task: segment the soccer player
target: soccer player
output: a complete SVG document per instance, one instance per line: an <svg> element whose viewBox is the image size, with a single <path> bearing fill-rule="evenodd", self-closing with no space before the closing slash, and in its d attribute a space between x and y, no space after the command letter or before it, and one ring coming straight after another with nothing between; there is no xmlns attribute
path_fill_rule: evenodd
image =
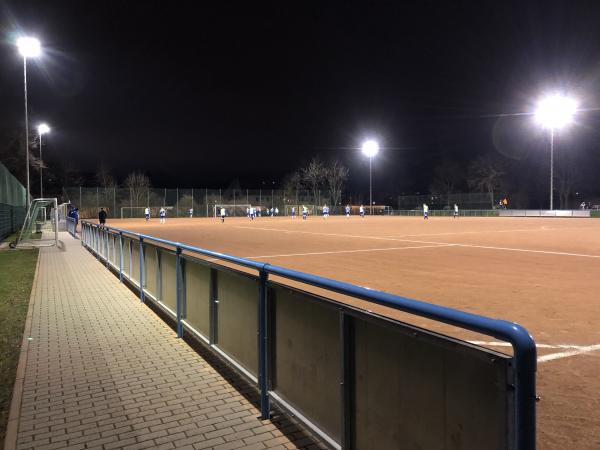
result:
<svg viewBox="0 0 600 450"><path fill-rule="evenodd" d="M454 212L453 217L454 219L458 217L459 215L458 205L456 204L454 204Z"/></svg>
<svg viewBox="0 0 600 450"><path fill-rule="evenodd" d="M350 216L351 208L349 204L347 205L346 205L345 209L346 217L349 218Z"/></svg>
<svg viewBox="0 0 600 450"><path fill-rule="evenodd" d="M224 207L222 207L221 206L220 211L221 222L224 223L225 218L226 214L226 211Z"/></svg>
<svg viewBox="0 0 600 450"><path fill-rule="evenodd" d="M304 205L302 205L302 214L303 220L306 220L308 215L308 210L306 206Z"/></svg>
<svg viewBox="0 0 600 450"><path fill-rule="evenodd" d="M295 212L296 214L295 206L292 206L291 211L292 220L293 219L295 219Z"/></svg>
<svg viewBox="0 0 600 450"><path fill-rule="evenodd" d="M193 218L193 208L190 208L189 211L189 217L192 218Z"/></svg>
<svg viewBox="0 0 600 450"><path fill-rule="evenodd" d="M365 212L364 207L362 204L359 209L360 217L363 218L365 217Z"/></svg>
<svg viewBox="0 0 600 450"><path fill-rule="evenodd" d="M256 208L254 207L250 207L250 215L251 221L252 219L253 221L256 216Z"/></svg>
<svg viewBox="0 0 600 450"><path fill-rule="evenodd" d="M323 215L324 219L327 219L329 216L329 209L327 205L324 205L323 210Z"/></svg>
<svg viewBox="0 0 600 450"><path fill-rule="evenodd" d="M159 213L160 219L160 223L165 223L166 221L166 211L163 206L162 208L161 206Z"/></svg>
<svg viewBox="0 0 600 450"><path fill-rule="evenodd" d="M99 212L98 214L99 222L100 225L103 226L105 225L106 221L107 214L103 207L102 207Z"/></svg>
<svg viewBox="0 0 600 450"><path fill-rule="evenodd" d="M145 210L144 215L145 213L145 220L148 221L150 220L150 211L149 207L146 207Z"/></svg>
<svg viewBox="0 0 600 450"><path fill-rule="evenodd" d="M275 216L278 216L279 212L278 208L276 206L275 211Z"/></svg>
<svg viewBox="0 0 600 450"><path fill-rule="evenodd" d="M424 203L423 205L423 209L424 219L428 220L428 212L429 208L427 204Z"/></svg>
<svg viewBox="0 0 600 450"><path fill-rule="evenodd" d="M250 208L247 207L246 210L246 215L249 219L250 217Z"/></svg>

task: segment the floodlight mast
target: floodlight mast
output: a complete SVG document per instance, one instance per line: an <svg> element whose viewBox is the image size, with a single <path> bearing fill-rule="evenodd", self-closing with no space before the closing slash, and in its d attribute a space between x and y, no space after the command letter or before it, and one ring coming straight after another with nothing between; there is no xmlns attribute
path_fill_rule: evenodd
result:
<svg viewBox="0 0 600 450"><path fill-rule="evenodd" d="M42 135L50 132L50 129L48 125L44 123L43 123L38 126L39 141L40 161L40 198L44 198L43 195L43 183L42 172L43 168L42 149Z"/></svg>
<svg viewBox="0 0 600 450"><path fill-rule="evenodd" d="M577 102L573 99L559 94L555 94L544 98L539 102L535 112L535 120L543 127L550 130L550 210L554 210L553 203L553 197L554 185L553 181L554 149L554 141L555 131L572 123L577 109Z"/></svg>
<svg viewBox="0 0 600 450"><path fill-rule="evenodd" d="M369 157L369 184L370 200L369 204L370 210L370 215L373 215L372 189L372 158L377 154L379 150L379 146L377 142L373 140L368 140L363 143L362 148L362 152L365 156Z"/></svg>
<svg viewBox="0 0 600 450"><path fill-rule="evenodd" d="M20 53L23 57L24 77L24 95L25 117L25 142L26 164L26 176L27 192L26 196L27 200L27 207L29 208L31 202L30 189L29 164L29 144L28 140L29 136L28 123L27 98L27 58L30 58L39 56L41 52L41 46L38 39L31 37L22 37L17 40L17 46Z"/></svg>

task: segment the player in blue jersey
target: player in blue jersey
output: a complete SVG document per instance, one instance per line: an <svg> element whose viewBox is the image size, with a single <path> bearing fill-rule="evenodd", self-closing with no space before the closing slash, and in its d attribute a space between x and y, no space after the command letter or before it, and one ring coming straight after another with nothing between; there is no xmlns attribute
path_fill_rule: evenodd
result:
<svg viewBox="0 0 600 450"><path fill-rule="evenodd" d="M345 209L346 217L348 218L350 217L351 209L350 205L346 205Z"/></svg>
<svg viewBox="0 0 600 450"><path fill-rule="evenodd" d="M329 207L326 205L324 205L323 210L323 215L324 219L327 219L329 216Z"/></svg>

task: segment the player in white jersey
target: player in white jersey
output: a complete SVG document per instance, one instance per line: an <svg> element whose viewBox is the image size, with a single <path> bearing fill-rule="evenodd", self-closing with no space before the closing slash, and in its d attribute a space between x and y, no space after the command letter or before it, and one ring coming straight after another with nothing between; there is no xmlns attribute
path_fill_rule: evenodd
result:
<svg viewBox="0 0 600 450"><path fill-rule="evenodd" d="M162 208L161 206L159 213L160 219L160 223L166 223L166 211L163 206Z"/></svg>
<svg viewBox="0 0 600 450"><path fill-rule="evenodd" d="M192 218L193 218L193 208L190 208L188 212L189 212L189 217Z"/></svg>
<svg viewBox="0 0 600 450"><path fill-rule="evenodd" d="M458 217L459 215L459 209L457 204L454 204L454 212L453 217L454 219Z"/></svg>
<svg viewBox="0 0 600 450"><path fill-rule="evenodd" d="M292 219L295 219L296 210L294 205L293 207L292 205L291 212Z"/></svg>
<svg viewBox="0 0 600 450"><path fill-rule="evenodd" d="M275 211L275 216L278 216L279 212L278 208L276 206Z"/></svg>
<svg viewBox="0 0 600 450"><path fill-rule="evenodd" d="M326 205L324 205L323 210L323 215L324 219L327 219L329 216L329 207Z"/></svg>
<svg viewBox="0 0 600 450"><path fill-rule="evenodd" d="M346 205L345 209L346 217L348 218L350 217L351 209L350 205Z"/></svg>
<svg viewBox="0 0 600 450"><path fill-rule="evenodd" d="M144 212L145 216L145 220L148 221L150 220L150 211L149 207L146 207Z"/></svg>
<svg viewBox="0 0 600 450"><path fill-rule="evenodd" d="M251 220L254 220L256 217L256 208L254 207L250 207L250 216Z"/></svg>
<svg viewBox="0 0 600 450"><path fill-rule="evenodd" d="M303 220L306 220L308 215L308 210L306 206L304 205L302 205L302 216Z"/></svg>
<svg viewBox="0 0 600 450"><path fill-rule="evenodd" d="M226 211L224 207L221 207L220 210L220 216L222 223L224 222L226 214Z"/></svg>
<svg viewBox="0 0 600 450"><path fill-rule="evenodd" d="M364 218L365 214L365 210L363 205L361 205L359 209L360 217L363 218Z"/></svg>
<svg viewBox="0 0 600 450"><path fill-rule="evenodd" d="M423 211L424 219L428 220L428 213L429 209L428 205L424 203L423 206Z"/></svg>
<svg viewBox="0 0 600 450"><path fill-rule="evenodd" d="M246 209L246 215L249 219L250 217L250 209L248 206Z"/></svg>

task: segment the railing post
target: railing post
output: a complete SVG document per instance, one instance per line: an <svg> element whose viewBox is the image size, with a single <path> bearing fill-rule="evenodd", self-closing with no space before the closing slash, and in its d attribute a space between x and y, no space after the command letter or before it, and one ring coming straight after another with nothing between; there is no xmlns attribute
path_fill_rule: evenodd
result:
<svg viewBox="0 0 600 450"><path fill-rule="evenodd" d="M216 344L218 337L218 289L217 285L218 281L217 276L217 270L211 267L210 272L209 302L209 341L210 345Z"/></svg>
<svg viewBox="0 0 600 450"><path fill-rule="evenodd" d="M267 287L268 273L261 269L259 283L259 331L258 335L259 355L259 379L260 397L261 419L265 420L270 418L270 401L268 391L268 357L267 353L268 349L267 316Z"/></svg>
<svg viewBox="0 0 600 450"><path fill-rule="evenodd" d="M354 369L354 359L353 361L354 350L351 317L347 316L341 308L339 314L340 321L339 326L340 331L341 363L340 395L341 401L341 448L345 450L354 449L354 401L353 397L354 387L354 381L353 377Z"/></svg>
<svg viewBox="0 0 600 450"><path fill-rule="evenodd" d="M183 326L182 322L183 310L183 294L182 296L183 279L181 257L181 247L177 246L176 249L176 312L177 330L177 334L178 338L183 338Z"/></svg>
<svg viewBox="0 0 600 450"><path fill-rule="evenodd" d="M139 239L140 269L139 283L140 291L140 298L141 302L145 302L144 287L143 289L144 281L144 276L143 278L144 270L144 256L143 243L143 239L140 235Z"/></svg>
<svg viewBox="0 0 600 450"><path fill-rule="evenodd" d="M105 236L105 245L106 253L105 251L106 261L106 267L109 268L109 260L110 256L109 247L109 234L107 229L105 228L103 229Z"/></svg>
<svg viewBox="0 0 600 450"><path fill-rule="evenodd" d="M123 232L119 230L119 242L120 252L119 273L119 280L121 284L123 281Z"/></svg>

